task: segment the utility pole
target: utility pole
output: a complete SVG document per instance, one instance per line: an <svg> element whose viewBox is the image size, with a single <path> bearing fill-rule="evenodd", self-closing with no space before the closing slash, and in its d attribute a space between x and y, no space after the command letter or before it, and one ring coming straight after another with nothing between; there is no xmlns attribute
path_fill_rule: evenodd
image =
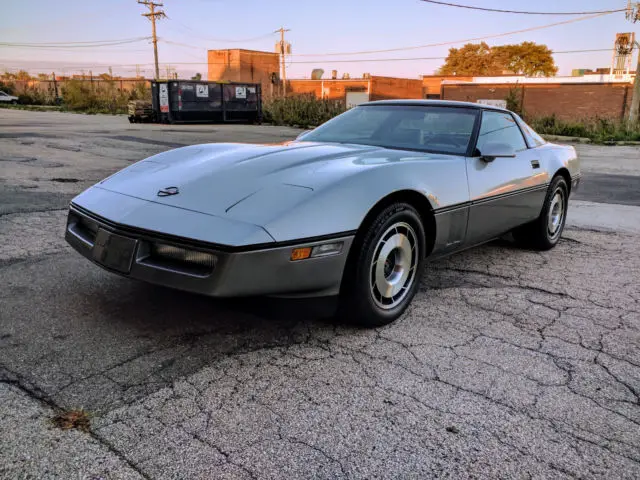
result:
<svg viewBox="0 0 640 480"><path fill-rule="evenodd" d="M285 52L285 46L284 33L290 31L290 29L286 29L282 27L275 32L275 33L279 32L281 37L280 39L279 46L280 51L282 68L283 90L283 96L286 96L286 75Z"/></svg>
<svg viewBox="0 0 640 480"><path fill-rule="evenodd" d="M634 125L640 122L640 44L636 40L635 45L638 51L638 60L636 68L635 79L633 89L632 100L629 115L629 124ZM629 0L627 9L626 18L633 23L640 21L640 2L633 3Z"/></svg>
<svg viewBox="0 0 640 480"><path fill-rule="evenodd" d="M151 21L152 25L152 39L154 47L155 78L157 81L159 78L159 74L158 53L157 46L156 23L156 19L158 19L166 17L164 11L160 10L155 10L156 7L163 7L163 3L155 3L151 0L138 0L138 3L147 6L150 12L141 14L143 16L147 17Z"/></svg>

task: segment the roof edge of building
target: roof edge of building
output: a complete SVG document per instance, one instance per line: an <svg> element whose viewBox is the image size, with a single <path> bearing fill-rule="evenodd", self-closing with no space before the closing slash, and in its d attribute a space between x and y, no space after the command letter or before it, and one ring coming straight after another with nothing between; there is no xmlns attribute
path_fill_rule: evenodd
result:
<svg viewBox="0 0 640 480"><path fill-rule="evenodd" d="M238 48L228 48L226 49L207 49L207 52L228 52L235 51L244 52L257 53L261 54L279 56L279 53L265 51L248 49Z"/></svg>

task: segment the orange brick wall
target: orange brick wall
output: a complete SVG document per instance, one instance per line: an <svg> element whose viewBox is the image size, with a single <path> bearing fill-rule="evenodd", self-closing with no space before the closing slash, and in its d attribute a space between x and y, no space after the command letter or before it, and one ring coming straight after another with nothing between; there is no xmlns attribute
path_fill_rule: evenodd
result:
<svg viewBox="0 0 640 480"><path fill-rule="evenodd" d="M418 99L422 98L422 80L416 79L411 79L388 77L373 76L371 80L372 82L370 100L399 99Z"/></svg>
<svg viewBox="0 0 640 480"><path fill-rule="evenodd" d="M422 80L373 76L369 79L354 79L344 80L340 79L334 80L330 79L322 80L290 80L288 91L295 94L313 94L318 98L323 97L324 88L324 98L339 100L345 99L347 91L367 91L370 83L370 100L397 99L417 99L422 98Z"/></svg>
<svg viewBox="0 0 640 480"><path fill-rule="evenodd" d="M556 115L559 119L570 120L592 117L616 119L622 120L628 112L630 107L632 92L632 84L576 84L530 84L516 86L512 85L482 84L443 85L443 99L475 102L479 99L505 99L511 88L515 88L522 103L525 114L530 117L538 117Z"/></svg>
<svg viewBox="0 0 640 480"><path fill-rule="evenodd" d="M439 95L441 92L441 85L443 80L455 79L461 81L472 81L474 77L448 76L444 76L438 75L428 76L426 75L422 77L423 94L434 94Z"/></svg>
<svg viewBox="0 0 640 480"><path fill-rule="evenodd" d="M324 88L324 98L335 100L344 100L346 95L346 91L350 89L360 91L367 91L369 83L369 79L337 80L301 80L293 79L288 82L288 92L296 94L313 94L318 98L322 98Z"/></svg>
<svg viewBox="0 0 640 480"><path fill-rule="evenodd" d="M274 53L244 50L240 49L233 49L229 50L208 50L208 72L207 79L210 81L225 81L238 82L261 83L262 87L263 95L269 95L271 88L271 73L279 74L279 55Z"/></svg>

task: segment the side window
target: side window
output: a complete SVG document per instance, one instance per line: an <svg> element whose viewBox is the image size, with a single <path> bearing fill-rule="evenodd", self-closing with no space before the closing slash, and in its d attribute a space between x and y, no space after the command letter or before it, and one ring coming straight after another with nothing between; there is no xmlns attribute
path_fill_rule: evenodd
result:
<svg viewBox="0 0 640 480"><path fill-rule="evenodd" d="M477 149L482 152L483 146L489 143L503 143L509 145L517 152L528 149L524 138L515 120L511 114L505 112L491 111L484 111L482 117L482 121L477 143Z"/></svg>
<svg viewBox="0 0 640 480"><path fill-rule="evenodd" d="M531 148L537 147L542 145L547 142L539 135L527 124L517 115L514 115L518 122L526 138L527 142Z"/></svg>

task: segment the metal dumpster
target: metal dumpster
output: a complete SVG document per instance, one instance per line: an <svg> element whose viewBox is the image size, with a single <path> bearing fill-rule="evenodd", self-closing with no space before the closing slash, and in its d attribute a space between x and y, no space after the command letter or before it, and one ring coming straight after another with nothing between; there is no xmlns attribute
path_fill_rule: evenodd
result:
<svg viewBox="0 0 640 480"><path fill-rule="evenodd" d="M201 123L212 122L230 122L261 123L262 117L261 84L243 83L231 83L184 80L152 81L152 102L155 118L162 123L197 122Z"/></svg>

